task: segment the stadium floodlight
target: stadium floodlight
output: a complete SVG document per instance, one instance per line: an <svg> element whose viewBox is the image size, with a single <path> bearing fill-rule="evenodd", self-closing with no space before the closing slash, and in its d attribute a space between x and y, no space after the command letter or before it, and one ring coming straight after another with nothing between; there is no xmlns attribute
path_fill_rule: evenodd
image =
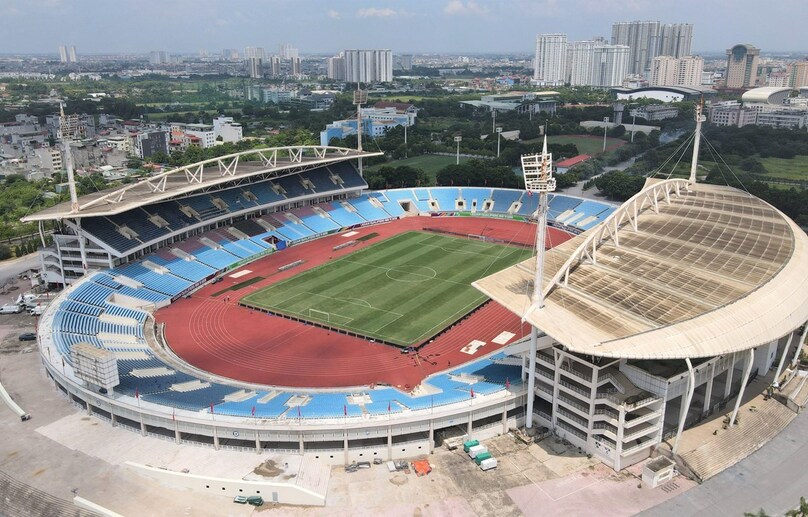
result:
<svg viewBox="0 0 808 517"><path fill-rule="evenodd" d="M500 137L503 129L500 125L499 127L496 127L497 139L497 158L501 157L500 156Z"/></svg>
<svg viewBox="0 0 808 517"><path fill-rule="evenodd" d="M456 165L459 165L459 159L460 143L462 140L462 136L455 136L454 139L454 143L455 141L457 145L456 160Z"/></svg>
<svg viewBox="0 0 808 517"><path fill-rule="evenodd" d="M533 293L530 306L523 317L523 322L529 313L544 308L543 277L548 206L547 193L555 191L556 181L552 176L552 156L547 150L547 137L545 133L542 154L524 155L521 158L525 187L529 195L538 194L539 200L537 215L536 260ZM535 377L538 331L536 327L531 324L530 352L528 378L528 394L532 394L535 387ZM533 396L527 396L526 428L531 429L533 424Z"/></svg>
<svg viewBox="0 0 808 517"><path fill-rule="evenodd" d="M605 152L606 148L606 139L608 126L609 122L609 118L604 116L603 120L604 124L604 131L603 148L603 152Z"/></svg>
<svg viewBox="0 0 808 517"><path fill-rule="evenodd" d="M368 92L360 89L358 84L358 87L353 96L353 104L357 106L357 150L360 154L358 162L360 176L363 176L363 161L361 156L362 148L362 126L361 105L367 103L368 96Z"/></svg>

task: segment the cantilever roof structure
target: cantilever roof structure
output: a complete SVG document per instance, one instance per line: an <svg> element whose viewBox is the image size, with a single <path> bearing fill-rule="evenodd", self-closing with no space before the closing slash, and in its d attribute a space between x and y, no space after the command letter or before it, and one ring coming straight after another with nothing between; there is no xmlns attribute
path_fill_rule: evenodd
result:
<svg viewBox="0 0 808 517"><path fill-rule="evenodd" d="M535 264L527 261L475 282L475 287L526 320L570 350L596 356L647 359L664 359L708 357L756 347L784 336L808 320L808 237L794 222L762 200L734 188L702 184L690 185L684 180L648 181L645 188L597 227L547 252L544 271L546 302L545 308L528 310Z"/></svg>
<svg viewBox="0 0 808 517"><path fill-rule="evenodd" d="M77 212L72 211L70 202L62 203L22 218L26 222L59 219L114 215L138 207L199 191L214 189L222 184L260 176L266 178L279 177L347 160L381 155L381 152L361 152L354 149L325 146L292 146L275 148L253 149L219 157L165 171L128 185L79 197L79 208Z"/></svg>

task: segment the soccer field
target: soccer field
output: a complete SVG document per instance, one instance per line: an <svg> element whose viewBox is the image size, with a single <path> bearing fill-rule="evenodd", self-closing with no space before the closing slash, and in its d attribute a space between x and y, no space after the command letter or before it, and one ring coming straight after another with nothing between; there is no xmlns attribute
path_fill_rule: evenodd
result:
<svg viewBox="0 0 808 517"><path fill-rule="evenodd" d="M489 243L481 241L421 232L406 232L253 293L240 300L246 305L346 330L375 339L403 346L416 345L441 331L483 303L487 298L471 286L471 282L528 258L532 250Z"/></svg>

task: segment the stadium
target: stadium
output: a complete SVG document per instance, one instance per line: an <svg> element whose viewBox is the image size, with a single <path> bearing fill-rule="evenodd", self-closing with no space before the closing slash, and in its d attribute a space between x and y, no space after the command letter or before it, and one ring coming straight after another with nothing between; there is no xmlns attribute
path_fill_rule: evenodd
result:
<svg viewBox="0 0 808 517"><path fill-rule="evenodd" d="M43 278L66 287L41 317L38 331L42 360L51 382L74 404L89 414L144 435L218 448L305 454L304 460L334 465L374 459L408 458L431 452L447 438L466 435L483 438L539 424L618 471L659 453L663 442L671 445L671 454L700 474L696 461L676 457L682 430L731 405L731 427L746 388L755 376L772 375L775 382L792 374L808 320L808 237L773 206L735 188L696 184L694 180L650 180L639 194L621 206L550 193L541 277L544 305L538 307L530 294L537 284L535 248L540 197L528 191L477 187L394 188L370 193L360 172L363 159L377 154L335 147L308 146L252 150L174 169L117 189L75 199L24 219L55 222L54 244L41 251ZM325 491L313 480L310 486L293 484L272 495L279 501L324 504Z"/></svg>

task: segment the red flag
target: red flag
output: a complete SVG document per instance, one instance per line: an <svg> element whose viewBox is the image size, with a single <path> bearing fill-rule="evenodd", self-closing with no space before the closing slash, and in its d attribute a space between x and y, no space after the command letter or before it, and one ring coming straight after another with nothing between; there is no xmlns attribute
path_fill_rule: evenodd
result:
<svg viewBox="0 0 808 517"><path fill-rule="evenodd" d="M252 409L252 416L255 416L256 407L253 404Z"/></svg>
<svg viewBox="0 0 808 517"><path fill-rule="evenodd" d="M213 415L214 411L214 406L212 402L210 405L210 411Z"/></svg>
<svg viewBox="0 0 808 517"><path fill-rule="evenodd" d="M139 390L136 388L135 395L137 400L138 398L139 400Z"/></svg>
<svg viewBox="0 0 808 517"><path fill-rule="evenodd" d="M344 405L344 415L347 416L347 405Z"/></svg>
<svg viewBox="0 0 808 517"><path fill-rule="evenodd" d="M506 378L505 386L507 390L508 389L510 388L510 383L508 378Z"/></svg>
<svg viewBox="0 0 808 517"><path fill-rule="evenodd" d="M473 388L470 388L470 397L473 398L474 398L474 393Z"/></svg>

